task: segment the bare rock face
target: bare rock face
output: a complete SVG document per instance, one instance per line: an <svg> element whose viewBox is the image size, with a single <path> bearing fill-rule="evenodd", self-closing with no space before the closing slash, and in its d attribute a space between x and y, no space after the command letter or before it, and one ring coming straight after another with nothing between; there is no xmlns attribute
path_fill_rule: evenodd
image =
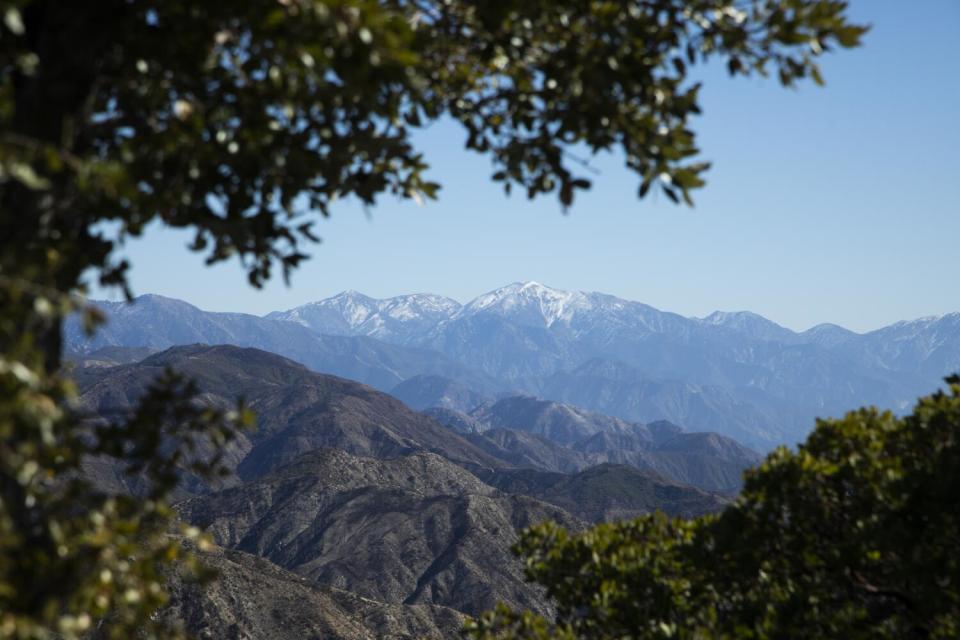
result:
<svg viewBox="0 0 960 640"><path fill-rule="evenodd" d="M193 637L203 640L372 640L381 638L439 640L457 637L464 621L463 614L441 606L389 604L368 599L340 590L321 586L278 567L267 561L242 552L216 548L201 555L201 560L219 574L216 580L202 587L179 579L170 580L171 604L160 613L165 623L187 629Z"/></svg>
<svg viewBox="0 0 960 640"><path fill-rule="evenodd" d="M558 508L526 496L506 495L490 487L465 470L436 455L423 452L385 461L353 456L338 450L311 453L266 478L218 493L187 500L178 507L185 519L212 532L218 544L252 553L318 583L347 590L372 599L392 603L445 605L472 615L492 607L499 601L549 614L550 608L541 591L526 583L521 564L509 550L521 529L548 519L578 530L584 523Z"/></svg>

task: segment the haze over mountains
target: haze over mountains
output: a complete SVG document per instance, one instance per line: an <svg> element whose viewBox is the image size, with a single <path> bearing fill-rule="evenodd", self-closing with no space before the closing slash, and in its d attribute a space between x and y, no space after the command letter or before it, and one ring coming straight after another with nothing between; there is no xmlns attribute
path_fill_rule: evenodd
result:
<svg viewBox="0 0 960 640"><path fill-rule="evenodd" d="M138 297L134 304L100 303L111 321L88 341L75 322L67 328L67 348L85 354L106 346L165 348L176 344L225 343L257 347L290 357L313 369L355 379L409 399L419 395L418 404L451 405L441 388L461 398L447 408L470 410L472 404L514 393L534 395L633 421L648 422L665 419L695 431L717 431L761 450L802 439L818 416L835 416L866 403L902 411L919 395L938 387L942 377L960 368L960 313L899 323L862 335L828 324L797 333L750 312L718 312L703 318L689 318L601 293L566 292L529 282L508 285L463 304L442 296L419 294L377 300L352 291L264 317L243 314L206 312L181 301L150 295Z"/></svg>
<svg viewBox="0 0 960 640"><path fill-rule="evenodd" d="M526 396L510 396L497 401L479 405L468 414L441 407L426 408L425 414L456 431L495 457L521 467L532 467L553 472L572 473L607 463L626 465L711 491L734 494L740 490L742 471L760 462L759 455L730 438L709 432L689 433L677 425L664 421L645 424L630 422L591 412L573 406Z"/></svg>

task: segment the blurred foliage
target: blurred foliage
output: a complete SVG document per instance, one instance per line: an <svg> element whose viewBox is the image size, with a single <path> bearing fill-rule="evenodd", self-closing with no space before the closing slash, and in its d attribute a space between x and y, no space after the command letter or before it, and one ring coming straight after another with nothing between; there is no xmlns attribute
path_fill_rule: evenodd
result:
<svg viewBox="0 0 960 640"><path fill-rule="evenodd" d="M176 525L168 498L184 470L211 477L220 470L220 455L194 456L199 448L221 450L251 418L242 406L235 412L225 412L202 405L193 383L170 371L153 382L145 392L134 414L113 422L84 415L76 405L72 381L57 372L44 372L40 356L30 343L32 335L9 321L33 313L58 317L76 308L78 301L14 281L0 279L0 338L8 348L0 357L0 638L74 638L99 627L98 637L127 639L135 628L146 637L179 637L174 629L154 629L150 615L165 602L163 565L181 559L189 575L201 580L207 576L191 554L184 553L177 533L202 547L209 542L196 528ZM140 479L138 495L112 494L93 486L84 476L83 461L106 455L123 461L121 470ZM63 305L54 310L51 301Z"/></svg>
<svg viewBox="0 0 960 640"><path fill-rule="evenodd" d="M213 263L235 257L243 263L253 286L260 286L278 266L285 278L305 256L302 244L316 240L311 217L328 214L337 198L355 198L370 206L385 194L415 201L435 197L439 186L427 179L427 162L411 143L412 132L444 117L463 125L465 147L492 158L492 179L533 196L554 193L565 207L591 183L584 176L591 154L617 150L637 176L641 198L654 186L677 202L702 185L707 164L699 160L690 120L699 111L691 67L716 58L734 75L773 73L786 86L808 77L821 83L815 59L832 48L856 46L865 29L846 21L846 3L824 0L655 0L626 2L403 0L258 0L207 2L174 0L8 0L0 5L0 556L0 637L74 637L96 626L100 635L129 638L132 628L147 634L148 614L163 602L162 565L182 554L168 498L180 470L215 473L218 461L190 455L200 444L221 446L250 418L242 407L229 414L203 407L190 383L171 374L155 383L138 410L118 424L104 426L79 414L75 391L61 367L63 317L79 312L93 331L99 318L82 300L92 279L130 294L119 248L126 238L142 235L151 223L193 230L193 248ZM103 494L83 480L82 460L103 455L119 457L145 483L142 497Z"/></svg>
<svg viewBox="0 0 960 640"><path fill-rule="evenodd" d="M558 603L558 619L549 622L529 612L518 613L502 607L470 623L470 637L487 640L566 638L616 639L629 638L956 638L960 633L960 562L955 549L960 537L960 376L948 379L949 389L921 399L911 415L901 418L873 409L859 409L841 419L820 421L808 440L794 452L783 447L773 452L759 468L748 472L741 497L721 514L689 521L672 520L659 513L628 522L601 525L575 536L550 523L526 531L516 549L525 559L529 578L545 586Z"/></svg>

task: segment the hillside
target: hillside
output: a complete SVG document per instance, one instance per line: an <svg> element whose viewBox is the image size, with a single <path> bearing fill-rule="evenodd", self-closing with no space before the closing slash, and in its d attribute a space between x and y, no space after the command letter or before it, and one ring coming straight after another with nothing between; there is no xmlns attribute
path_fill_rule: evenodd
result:
<svg viewBox="0 0 960 640"><path fill-rule="evenodd" d="M574 474L552 473L530 469L493 472L484 478L490 484L504 491L532 496L557 506L586 521L599 522L634 518L659 509L672 516L692 517L720 511L730 500L689 486L679 484L653 472L639 470L627 465L601 464Z"/></svg>
<svg viewBox="0 0 960 640"><path fill-rule="evenodd" d="M368 598L395 604L440 604L474 615L500 601L544 612L551 610L542 594L525 582L521 564L509 551L521 528L549 519L577 530L582 522L555 507L524 496L499 493L468 472L436 455L420 453L387 460L355 457L340 451L319 451L300 458L294 464L264 478L233 489L188 500L178 506L185 519L210 531L220 545L256 554L317 583L344 589Z"/></svg>
<svg viewBox="0 0 960 640"><path fill-rule="evenodd" d="M448 608L428 605L402 605L382 603L341 590L318 585L262 559L242 552L217 548L200 554L201 562L218 573L216 580L202 587L175 577L169 581L172 602L160 612L160 620L169 625L185 628L197 639L252 638L259 640L302 640L306 638L322 638L326 640L376 640L386 638L401 640L444 640L458 636L464 620L463 614Z"/></svg>
<svg viewBox="0 0 960 640"><path fill-rule="evenodd" d="M237 453L231 461L236 478L249 479L259 477L307 452L323 448L336 448L359 455L393 456L414 451L432 451L454 461L479 466L499 466L503 463L431 419L410 409L394 398L364 385L332 376L315 373L294 362L267 352L230 346L193 345L172 348L133 364L98 369L80 376L80 404L94 415L109 416L128 411L150 382L168 366L196 381L206 401L221 406L231 406L237 397L243 397L257 416L257 429L241 435L236 445Z"/></svg>
<svg viewBox="0 0 960 640"><path fill-rule="evenodd" d="M363 384L315 372L273 353L232 346L191 345L175 347L128 364L99 363L74 369L81 393L81 407L94 419L122 418L154 377L169 367L196 380L203 402L228 407L240 395L258 415L258 429L241 435L225 457L232 474L211 484L185 473L177 509L185 520L209 530L221 548L210 559L224 579L201 596L189 584L175 584L175 599L167 615L198 633L221 628L235 629L238 636L287 638L303 632L333 637L446 637L464 614L476 614L501 602L550 614L553 609L543 592L526 583L522 566L510 550L521 529L548 519L577 530L588 522L633 516L659 509L682 516L720 510L726 499L651 472L620 465L597 466L607 455L563 446L537 433L579 433L569 425L552 429L550 420L571 421L586 433L620 438L620 446L638 442L643 456L658 445L683 460L685 448L676 438L698 437L668 423L640 425L530 398L514 398L491 413L498 403L481 404L477 416L496 415L520 428L519 416L531 421L526 430L498 428L447 408L432 411L437 417L464 420L463 434ZM138 477L126 475L116 461L87 460L86 471L101 489L116 493L139 491ZM703 469L714 468L710 456L722 453L726 439L716 435L697 445ZM272 630L265 612L286 626ZM524 409L510 419L506 406ZM296 601L314 603L298 610Z"/></svg>

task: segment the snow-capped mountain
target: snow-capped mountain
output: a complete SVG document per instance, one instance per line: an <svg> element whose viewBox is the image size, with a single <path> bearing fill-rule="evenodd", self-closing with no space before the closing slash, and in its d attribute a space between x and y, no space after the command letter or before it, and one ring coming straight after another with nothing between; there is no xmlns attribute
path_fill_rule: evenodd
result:
<svg viewBox="0 0 960 640"><path fill-rule="evenodd" d="M432 294L412 294L383 299L375 299L354 291L346 291L335 296L288 310L269 314L268 319L291 321L301 324L318 333L341 335L364 335L393 342L406 343L412 338L429 330L458 311L462 305L452 299Z"/></svg>
<svg viewBox="0 0 960 640"><path fill-rule="evenodd" d="M500 381L504 386L632 419L668 418L698 429L723 428L746 442L763 447L774 441L788 441L808 430L815 417L840 414L852 407L870 403L902 410L918 395L937 387L942 377L960 367L960 314L900 323L864 335L833 325L821 325L799 334L750 311L715 312L703 318L690 318L599 292L564 291L536 282L516 282L478 296L462 306L444 297L405 296L378 301L350 292L274 316L292 319L324 332L371 336L386 341L429 349Z"/></svg>
<svg viewBox="0 0 960 640"><path fill-rule="evenodd" d="M911 321L903 321L864 335L862 340L845 344L844 349L862 359L874 362L879 366L893 370L914 370L923 371L930 375L942 376L952 372L960 372L960 313L955 312L943 315L926 317Z"/></svg>
<svg viewBox="0 0 960 640"><path fill-rule="evenodd" d="M589 294L557 290L532 281L514 283L479 296L462 307L453 319L483 314L494 314L519 324L537 327L548 328L559 322L568 323L575 314L590 310L592 306Z"/></svg>
<svg viewBox="0 0 960 640"><path fill-rule="evenodd" d="M467 303L452 319L487 314L496 315L512 323L561 331L577 336L607 329L618 329L644 333L684 332L696 322L676 314L661 311L642 303L625 300L611 295L595 292L571 292L555 289L533 281L514 283L482 295Z"/></svg>
<svg viewBox="0 0 960 640"><path fill-rule="evenodd" d="M563 291L532 281L513 283L481 295L463 305L449 298L426 294L413 294L384 299L374 299L354 291L347 291L335 296L288 310L269 314L268 318L298 322L320 333L350 335L365 335L394 342L427 344L445 331L447 326L471 318L499 318L513 325L561 332L571 337L591 336L604 341L603 335L627 330L634 335L671 333L677 337L698 332L702 324L723 324L718 322L688 318L640 303L597 292Z"/></svg>
<svg viewBox="0 0 960 640"><path fill-rule="evenodd" d="M798 334L752 312L715 312L703 318L690 318L603 293L562 291L534 282L517 282L483 294L463 305L442 295L418 294L376 299L351 291L262 318L243 314L206 313L181 301L144 295L133 305L102 303L112 321L92 341L85 338L75 323L67 325L67 347L83 353L106 345L155 348L199 342L255 346L289 356L315 369L344 375L386 389L417 376L443 376L424 388L424 378L410 383L408 393L429 396L438 388L464 388L486 395L520 391L630 420L668 419L696 431L719 431L760 449L801 439L817 417L834 416L870 403L900 411L907 409L916 397L939 387L944 376L960 370L960 313L902 322L862 335L834 325L820 325Z"/></svg>

